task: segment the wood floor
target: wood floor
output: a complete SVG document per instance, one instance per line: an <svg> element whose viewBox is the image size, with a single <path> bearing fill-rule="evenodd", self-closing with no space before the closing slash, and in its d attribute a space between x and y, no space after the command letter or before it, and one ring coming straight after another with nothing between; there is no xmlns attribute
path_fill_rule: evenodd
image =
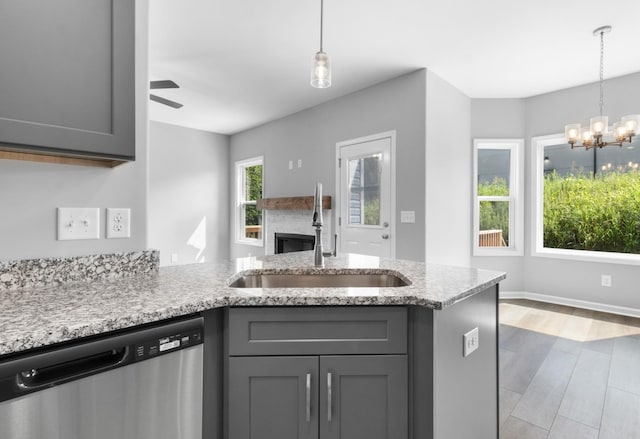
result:
<svg viewBox="0 0 640 439"><path fill-rule="evenodd" d="M500 439L640 439L640 319L525 300L505 300L500 302L499 360L500 364Z"/></svg>

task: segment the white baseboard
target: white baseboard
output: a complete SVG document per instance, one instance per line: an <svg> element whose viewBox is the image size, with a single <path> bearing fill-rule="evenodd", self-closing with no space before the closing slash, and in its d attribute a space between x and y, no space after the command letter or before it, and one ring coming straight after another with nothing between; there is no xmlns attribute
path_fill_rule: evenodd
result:
<svg viewBox="0 0 640 439"><path fill-rule="evenodd" d="M640 318L640 309L624 307L594 302L579 300L556 296L547 295L522 291L500 291L500 299L527 299L535 301L550 303L603 312Z"/></svg>

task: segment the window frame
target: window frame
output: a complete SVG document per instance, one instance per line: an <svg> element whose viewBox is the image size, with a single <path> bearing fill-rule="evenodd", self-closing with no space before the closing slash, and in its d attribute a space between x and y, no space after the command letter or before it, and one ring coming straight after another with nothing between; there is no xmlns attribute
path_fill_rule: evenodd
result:
<svg viewBox="0 0 640 439"><path fill-rule="evenodd" d="M544 246L544 221L543 217L544 207L544 147L566 143L564 134L559 133L550 135L532 137L531 167L533 187L531 193L532 198L531 239L531 256L592 262L634 265L640 265L640 254L633 254L597 251L548 248ZM566 148L570 148L569 143Z"/></svg>
<svg viewBox="0 0 640 439"><path fill-rule="evenodd" d="M473 140L473 256L524 256L524 138L492 139L477 138ZM510 150L509 185L509 196L478 196L478 153L479 149ZM483 247L479 246L480 210L480 204L484 201L509 201L509 247Z"/></svg>
<svg viewBox="0 0 640 439"><path fill-rule="evenodd" d="M264 242L265 236L264 229L264 211L262 211L262 223L263 227L260 239L254 238L247 238L244 233L245 219L245 206L250 205L257 205L256 201L246 200L246 176L245 169L251 167L259 165L263 166L262 181L262 192L264 195L264 156L259 156L238 161L235 162L236 203L235 214L235 243L260 247L264 247Z"/></svg>

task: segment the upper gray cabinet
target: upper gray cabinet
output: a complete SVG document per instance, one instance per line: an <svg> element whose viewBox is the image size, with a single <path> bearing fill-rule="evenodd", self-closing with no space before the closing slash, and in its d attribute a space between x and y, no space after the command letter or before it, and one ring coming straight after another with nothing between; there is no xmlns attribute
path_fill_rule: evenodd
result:
<svg viewBox="0 0 640 439"><path fill-rule="evenodd" d="M0 0L0 133L0 149L30 153L108 159L118 161L135 160L135 2L130 0Z"/></svg>

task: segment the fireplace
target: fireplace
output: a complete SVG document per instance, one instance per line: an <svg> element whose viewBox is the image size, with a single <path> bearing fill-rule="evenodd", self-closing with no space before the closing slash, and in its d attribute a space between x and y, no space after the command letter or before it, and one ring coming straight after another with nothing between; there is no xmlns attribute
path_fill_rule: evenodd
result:
<svg viewBox="0 0 640 439"><path fill-rule="evenodd" d="M275 233L275 254L294 252L309 250L313 250L315 242L315 236L310 235L283 233Z"/></svg>

